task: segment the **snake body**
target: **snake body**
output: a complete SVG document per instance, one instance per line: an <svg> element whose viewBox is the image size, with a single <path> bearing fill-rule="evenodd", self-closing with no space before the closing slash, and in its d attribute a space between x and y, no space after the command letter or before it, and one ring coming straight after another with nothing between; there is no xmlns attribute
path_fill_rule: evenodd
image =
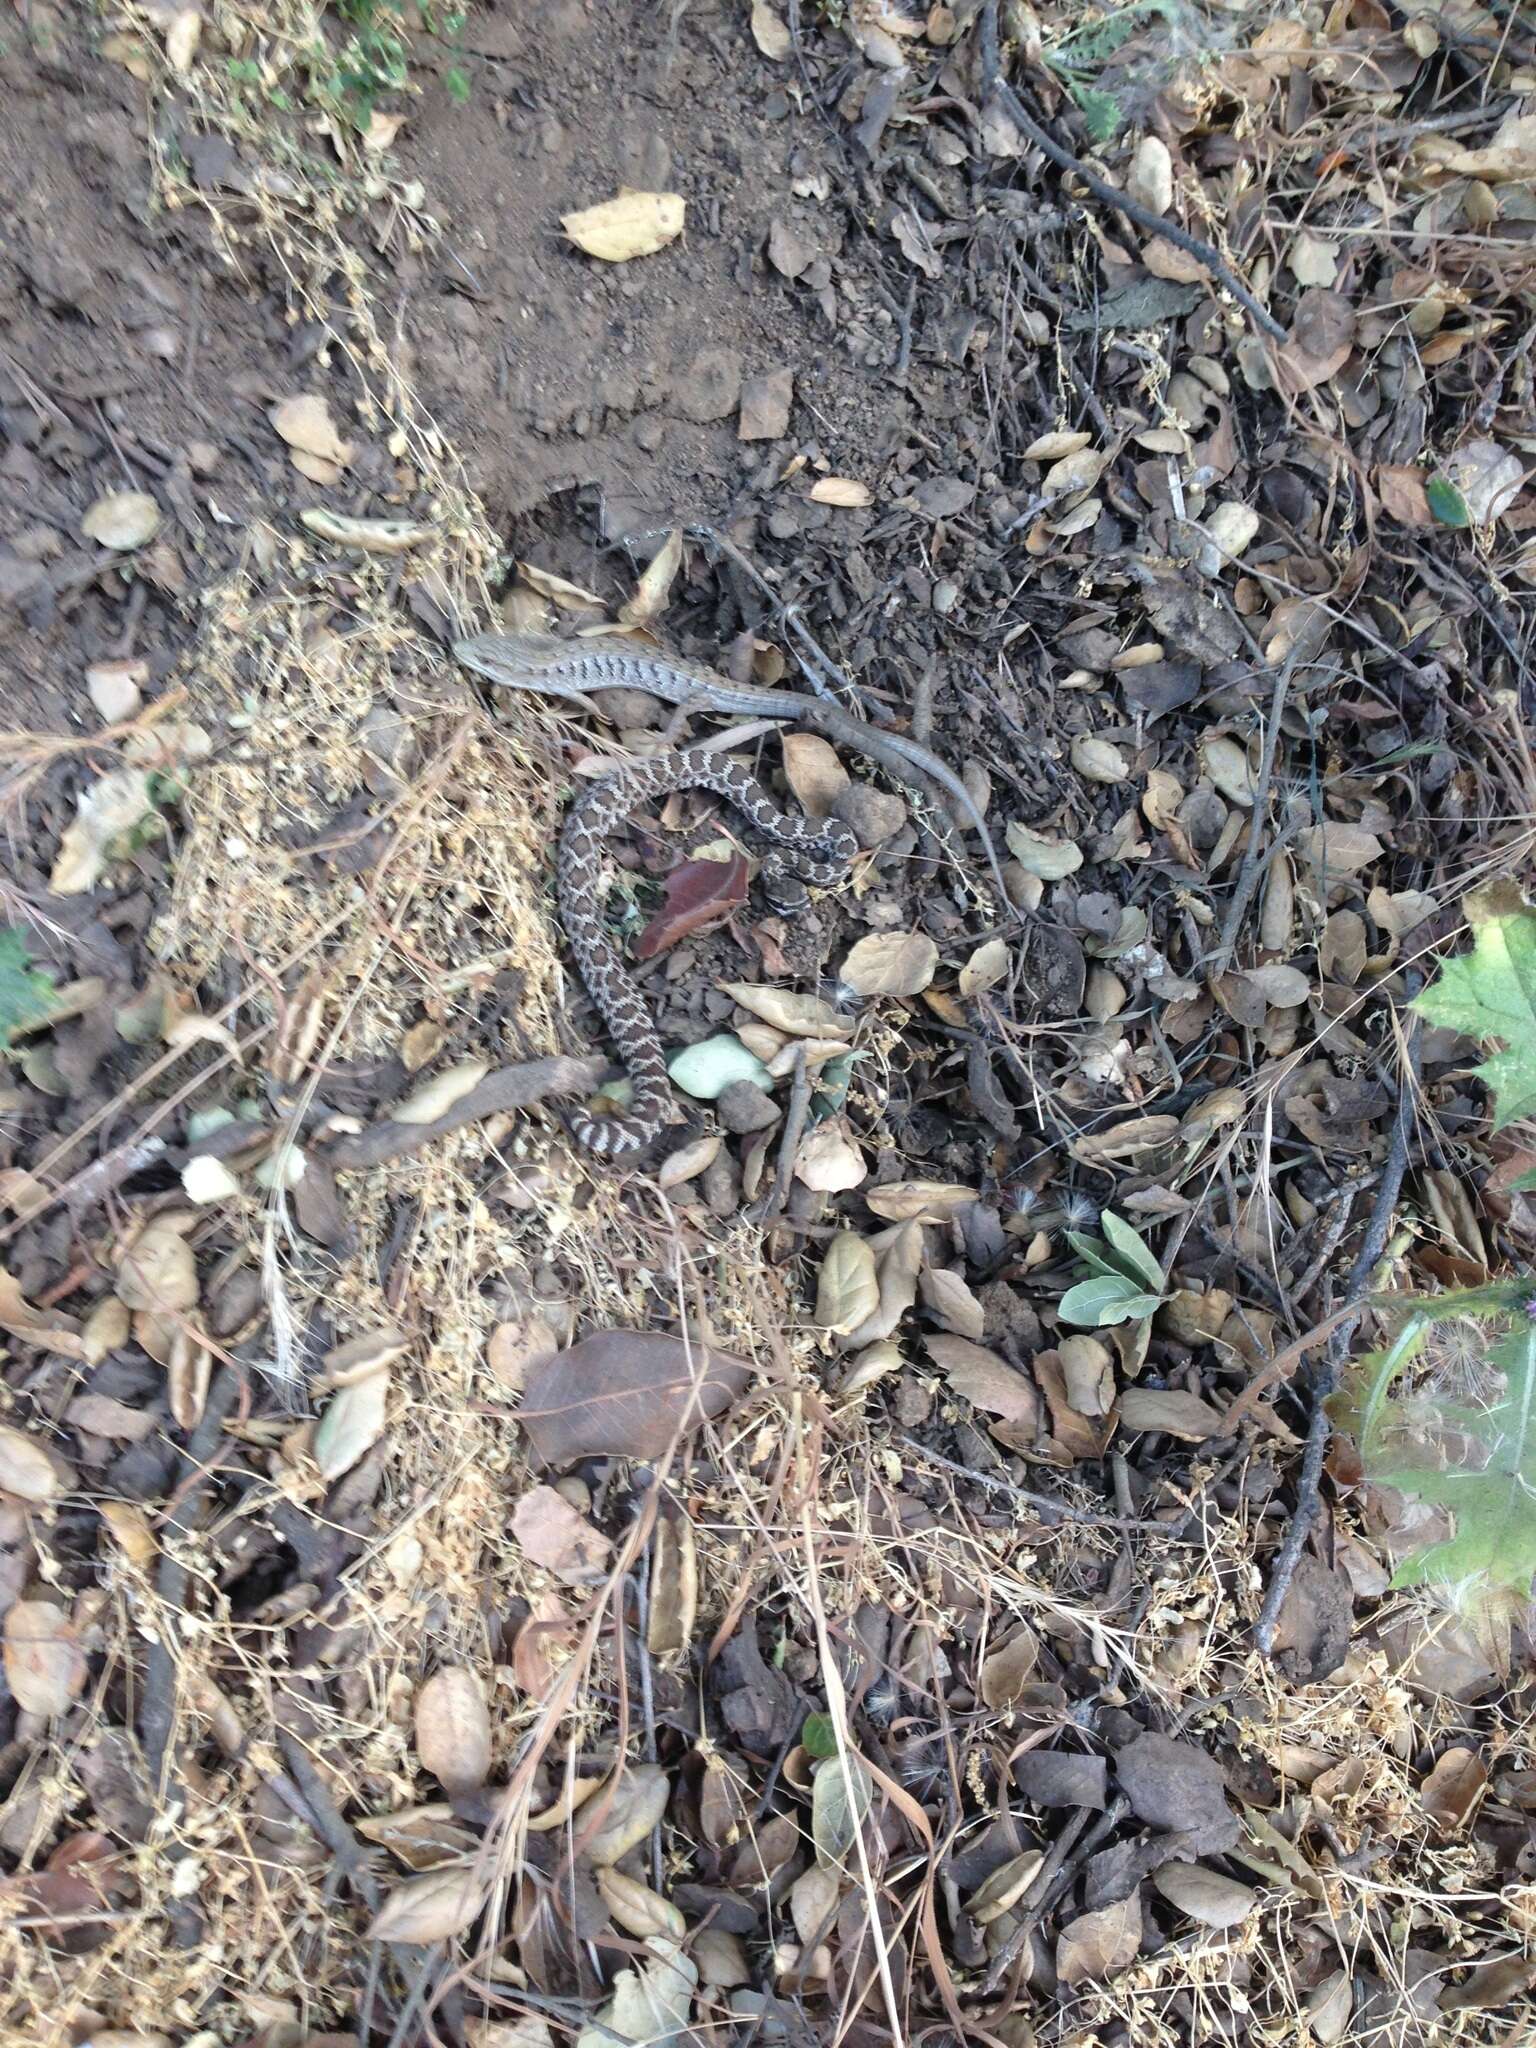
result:
<svg viewBox="0 0 1536 2048"><path fill-rule="evenodd" d="M782 812L765 789L733 761L702 749L667 752L635 762L585 789L568 811L559 842L557 880L562 921L582 979L610 1030L634 1089L630 1106L624 1115L598 1117L581 1110L572 1122L581 1143L605 1158L637 1151L651 1142L666 1121L672 1097L662 1047L641 993L605 927L598 885L600 845L640 803L681 790L704 787L727 799L779 850L765 858L761 872L769 898L786 911L804 903L804 883L829 886L843 879L858 849L850 828L833 820L820 825Z"/></svg>
<svg viewBox="0 0 1536 2048"><path fill-rule="evenodd" d="M782 909L803 901L805 881L830 886L844 876L858 849L851 829L832 820L817 824L786 814L747 772L719 754L690 748L636 761L585 790L571 807L562 830L556 869L561 918L583 981L607 1024L633 1085L632 1105L623 1116L578 1115L573 1121L580 1142L606 1158L636 1151L649 1143L665 1123L672 1098L661 1045L642 996L604 926L598 882L599 844L642 802L685 788L706 788L728 799L778 850L763 862L764 887ZM706 666L651 654L634 641L607 635L573 641L527 632L473 636L455 642L454 652L465 665L498 685L587 705L591 690L628 687L687 708L808 725L883 764L898 780L911 781L913 769L941 788L980 833L1002 904L1008 904L1006 885L985 823L963 782L928 749L900 734L871 726L830 699L736 684Z"/></svg>

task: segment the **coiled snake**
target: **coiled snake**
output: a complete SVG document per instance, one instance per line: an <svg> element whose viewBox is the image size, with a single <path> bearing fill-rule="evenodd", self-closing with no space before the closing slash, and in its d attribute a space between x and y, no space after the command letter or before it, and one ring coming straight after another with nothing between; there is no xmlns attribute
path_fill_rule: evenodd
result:
<svg viewBox="0 0 1536 2048"><path fill-rule="evenodd" d="M833 820L815 823L786 814L747 772L719 754L691 748L636 761L583 791L567 813L557 854L557 882L561 919L583 980L606 1023L634 1088L631 1106L623 1115L598 1117L580 1111L572 1121L580 1142L606 1158L633 1152L650 1143L666 1121L672 1095L661 1044L639 989L605 929L599 890L599 847L638 804L673 791L704 787L726 798L778 849L762 863L766 891L781 910L803 903L805 882L829 886L843 879L858 849L849 827ZM544 634L483 634L454 643L459 660L499 685L583 703L589 690L626 686L687 707L809 724L881 762L905 781L914 769L943 788L979 831L1003 904L1009 900L995 851L970 793L942 761L907 737L871 727L829 700L735 684L703 666L658 658L636 643L615 637L565 641Z"/></svg>

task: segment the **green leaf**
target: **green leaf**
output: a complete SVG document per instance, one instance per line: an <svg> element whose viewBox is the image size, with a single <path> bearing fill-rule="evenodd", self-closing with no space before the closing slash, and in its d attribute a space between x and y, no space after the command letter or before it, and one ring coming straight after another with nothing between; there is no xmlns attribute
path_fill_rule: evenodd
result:
<svg viewBox="0 0 1536 2048"><path fill-rule="evenodd" d="M1081 86L1076 89L1074 96L1084 116L1086 129L1090 140L1095 146L1102 146L1113 140L1121 125L1124 117L1120 102L1112 93L1095 86Z"/></svg>
<svg viewBox="0 0 1536 2048"><path fill-rule="evenodd" d="M1160 1295L1165 1290L1166 1280L1159 1262L1136 1230L1112 1210L1101 1212L1100 1225L1118 1267Z"/></svg>
<svg viewBox="0 0 1536 2048"><path fill-rule="evenodd" d="M1513 885L1504 882L1469 894L1465 906L1475 930L1472 952L1444 962L1438 980L1418 996L1411 1006L1430 1022L1454 1029L1479 1040L1500 1039L1506 1048L1489 1056L1474 1070L1494 1094L1494 1131L1536 1113L1536 912L1522 901Z"/></svg>
<svg viewBox="0 0 1536 2048"><path fill-rule="evenodd" d="M1100 1328L1152 1315L1161 1304L1162 1295L1143 1292L1136 1282L1119 1273L1094 1276L1069 1288L1061 1299L1058 1312L1062 1320L1077 1327Z"/></svg>
<svg viewBox="0 0 1536 2048"><path fill-rule="evenodd" d="M34 968L22 933L9 927L0 927L0 1049L8 1047L18 1033L43 1021L49 1013L55 992L52 976Z"/></svg>
<svg viewBox="0 0 1536 2048"><path fill-rule="evenodd" d="M1091 1273L1101 1275L1119 1275L1123 1269L1113 1258L1103 1240L1070 1230L1066 1235L1068 1243Z"/></svg>
<svg viewBox="0 0 1536 2048"><path fill-rule="evenodd" d="M1367 1478L1451 1511L1455 1531L1400 1566L1394 1584L1440 1586L1463 1610L1529 1598L1536 1567L1536 1318L1532 1315L1533 1285L1528 1278L1422 1302L1406 1319L1387 1349L1362 1362L1370 1383L1360 1408L1360 1450ZM1395 1391L1427 1349L1437 1325L1491 1313L1507 1324L1502 1333L1492 1336L1484 1364L1498 1379L1498 1393L1481 1403L1437 1397L1433 1376L1405 1399Z"/></svg>
<svg viewBox="0 0 1536 2048"><path fill-rule="evenodd" d="M801 1742L809 1754L818 1758L827 1758L837 1754L837 1742L835 1725L830 1714L813 1713L808 1715L801 1731Z"/></svg>
<svg viewBox="0 0 1536 2048"><path fill-rule="evenodd" d="M1442 474L1435 474L1427 483L1425 493L1429 509L1438 522L1453 528L1464 529L1472 525L1471 514L1462 493L1450 479Z"/></svg>

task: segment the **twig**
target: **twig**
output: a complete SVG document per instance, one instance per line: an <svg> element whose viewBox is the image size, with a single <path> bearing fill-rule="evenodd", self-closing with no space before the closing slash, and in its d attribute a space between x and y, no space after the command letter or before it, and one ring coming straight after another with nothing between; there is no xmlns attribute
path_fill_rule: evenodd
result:
<svg viewBox="0 0 1536 2048"><path fill-rule="evenodd" d="M794 1165L810 1104L812 1088L803 1041L796 1048L791 1093L778 1155L774 1181L767 1197L749 1217L757 1225L766 1225L780 1216L787 1198Z"/></svg>
<svg viewBox="0 0 1536 2048"><path fill-rule="evenodd" d="M1054 1518L1090 1526L1122 1530L1145 1531L1150 1525L1145 1521L1101 1514L1095 1511L1078 1509L1067 1503L1023 1489L1010 1482L965 1466L938 1453L930 1447L906 1436L895 1439L903 1448L941 1469L1034 1510L1047 1519Z"/></svg>
<svg viewBox="0 0 1536 2048"><path fill-rule="evenodd" d="M1264 332L1283 343L1288 332L1242 283L1215 248L1106 182L1063 146L1027 112L1017 94L1002 76L997 23L997 0L987 0L979 20L984 99L995 93L1021 131L1055 164L1077 177L1098 200L1117 209L1144 231L1155 235L1199 261L1235 298Z"/></svg>
<svg viewBox="0 0 1536 2048"><path fill-rule="evenodd" d="M1349 1277L1345 1307L1353 1311L1340 1323L1317 1370L1311 1389L1312 1408L1295 1502L1254 1632L1255 1644L1265 1656L1271 1653L1281 1611L1318 1507L1324 1457L1330 1430L1326 1404L1360 1315L1358 1306L1382 1257L1408 1161L1418 1074L1418 1018L1410 1014L1404 1035L1404 1063L1387 1157L1368 1223Z"/></svg>

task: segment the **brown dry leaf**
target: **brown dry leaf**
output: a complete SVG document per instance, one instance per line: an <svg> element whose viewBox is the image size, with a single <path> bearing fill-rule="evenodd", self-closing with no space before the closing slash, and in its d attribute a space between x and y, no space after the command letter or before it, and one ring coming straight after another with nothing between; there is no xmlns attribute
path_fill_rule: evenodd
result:
<svg viewBox="0 0 1536 2048"><path fill-rule="evenodd" d="M1073 1155L1085 1164L1099 1165L1140 1159L1160 1151L1179 1134L1179 1119L1170 1115L1152 1115L1129 1119L1103 1132L1088 1134L1073 1141L1071 1148Z"/></svg>
<svg viewBox="0 0 1536 2048"><path fill-rule="evenodd" d="M852 1138L841 1119L829 1119L813 1128L802 1141L796 1155L794 1174L803 1185L819 1192L843 1192L862 1184L868 1175L868 1165L862 1150Z"/></svg>
<svg viewBox="0 0 1536 2048"><path fill-rule="evenodd" d="M450 1665L433 1674L419 1689L415 1703L414 1726L416 1751L423 1767L433 1774L450 1794L471 1793L487 1781L491 1763L491 1728L485 1692L477 1673L467 1667Z"/></svg>
<svg viewBox="0 0 1536 2048"><path fill-rule="evenodd" d="M154 498L145 493L134 491L119 491L106 494L93 502L80 522L83 536L115 551L126 552L139 548L152 539L160 526L162 514Z"/></svg>
<svg viewBox="0 0 1536 2048"><path fill-rule="evenodd" d="M1198 750L1202 768L1216 788L1231 802L1245 809L1252 807L1256 794L1252 768L1246 748L1222 734L1203 737Z"/></svg>
<svg viewBox="0 0 1536 2048"><path fill-rule="evenodd" d="M538 1598L514 1639L511 1656L512 1674L518 1686L528 1697L538 1699L548 1691L579 1638L580 1631L559 1593L550 1587Z"/></svg>
<svg viewBox="0 0 1536 2048"><path fill-rule="evenodd" d="M364 553L389 555L402 554L432 538L434 529L428 524L401 519L355 517L337 513L326 508L306 508L300 512L300 523L319 537L340 546L352 547Z"/></svg>
<svg viewBox="0 0 1536 2048"><path fill-rule="evenodd" d="M74 1427L102 1437L138 1442L154 1433L161 1425L152 1413L133 1408L109 1396L89 1393L73 1398L65 1412L65 1419Z"/></svg>
<svg viewBox="0 0 1536 2048"><path fill-rule="evenodd" d="M784 733L781 743L786 781L806 815L817 820L830 816L840 796L852 785L849 773L830 743L816 733L794 731Z"/></svg>
<svg viewBox="0 0 1536 2048"><path fill-rule="evenodd" d="M852 1021L821 999L792 991L754 984L726 982L718 985L737 1004L776 1029L797 1037L827 1037L846 1039L852 1032Z"/></svg>
<svg viewBox="0 0 1536 2048"><path fill-rule="evenodd" d="M777 11L768 4L768 0L752 0L750 19L751 34L759 51L773 62L781 62L792 50L792 41L788 30Z"/></svg>
<svg viewBox="0 0 1536 2048"><path fill-rule="evenodd" d="M1053 839L1034 832L1016 820L1006 827L1006 841L1010 851L1026 873L1043 881L1059 881L1076 872L1083 864L1084 854L1074 842Z"/></svg>
<svg viewBox="0 0 1536 2048"><path fill-rule="evenodd" d="M1018 1853L990 1875L965 1904L966 1915L984 1928L1013 1909L1032 1884L1044 1861L1043 1852L1035 1848Z"/></svg>
<svg viewBox="0 0 1536 2048"><path fill-rule="evenodd" d="M991 1651L981 1664L979 1676L979 1691L984 1704L994 1711L1004 1710L1021 1698L1034 1677L1039 1661L1039 1638L1027 1624L1016 1629Z"/></svg>
<svg viewBox="0 0 1536 2048"><path fill-rule="evenodd" d="M666 1773L658 1764L628 1765L618 1779L611 1783L598 1826L580 1846L581 1860L594 1869L614 1865L632 1848L644 1840L665 1813L671 1788Z"/></svg>
<svg viewBox="0 0 1536 2048"><path fill-rule="evenodd" d="M484 1079L492 1064L489 1060L469 1059L458 1063L434 1076L388 1110L389 1118L398 1124L421 1125L434 1123L447 1114Z"/></svg>
<svg viewBox="0 0 1536 2048"><path fill-rule="evenodd" d="M312 1450L321 1475L329 1483L351 1469L384 1434L391 1380L387 1367L370 1371L360 1379L346 1381L329 1403L315 1428Z"/></svg>
<svg viewBox="0 0 1536 2048"><path fill-rule="evenodd" d="M682 531L674 526L639 577L633 596L619 610L619 620L628 625L649 626L665 611L672 586L682 562Z"/></svg>
<svg viewBox="0 0 1536 2048"><path fill-rule="evenodd" d="M551 1323L542 1315L535 1315L522 1322L509 1322L498 1325L487 1342L486 1363L500 1385L509 1391L521 1392L530 1370L553 1359L560 1347L560 1338Z"/></svg>
<svg viewBox="0 0 1536 2048"><path fill-rule="evenodd" d="M1072 767L1086 780L1103 785L1115 785L1125 781L1130 771L1124 755L1112 742L1093 735L1079 734L1071 742L1070 755Z"/></svg>
<svg viewBox="0 0 1536 2048"><path fill-rule="evenodd" d="M885 995L903 997L918 994L931 983L938 964L938 948L932 939L921 933L871 935L857 942L848 954L839 973L840 982L861 996Z"/></svg>
<svg viewBox="0 0 1536 2048"><path fill-rule="evenodd" d="M944 1223L960 1209L979 1199L975 1189L944 1182L906 1181L888 1183L869 1192L865 1199L871 1211L885 1221Z"/></svg>
<svg viewBox="0 0 1536 2048"><path fill-rule="evenodd" d="M1138 1818L1153 1827L1187 1832L1199 1840L1203 1849L1213 1852L1227 1849L1238 1837L1241 1825L1226 1800L1224 1775L1218 1762L1202 1748L1153 1731L1145 1731L1116 1751L1115 1766L1121 1790Z"/></svg>
<svg viewBox="0 0 1536 2048"><path fill-rule="evenodd" d="M605 262L620 263L659 251L678 237L684 227L685 203L681 194L624 189L612 199L562 216L561 223L569 238L586 253Z"/></svg>
<svg viewBox="0 0 1536 2048"><path fill-rule="evenodd" d="M270 422L290 451L290 460L308 479L322 485L334 483L353 458L354 446L340 437L325 397L313 394L298 394L274 404L269 411Z"/></svg>
<svg viewBox="0 0 1536 2048"><path fill-rule="evenodd" d="M1296 844L1300 856L1320 875L1325 871L1333 879L1352 876L1362 868L1381 857L1385 849L1376 834L1362 827L1330 820L1327 824L1305 828L1298 834Z"/></svg>
<svg viewBox="0 0 1536 2048"><path fill-rule="evenodd" d="M1465 1827L1487 1784L1487 1771L1479 1754L1470 1748L1454 1746L1440 1756L1422 1786L1419 1797L1441 1834L1457 1834Z"/></svg>
<svg viewBox="0 0 1536 2048"><path fill-rule="evenodd" d="M609 1867L598 1869L595 1882L599 1895L617 1925L640 1940L658 1936L681 1942L687 1931L687 1924L680 1910L668 1900L637 1880Z"/></svg>
<svg viewBox="0 0 1536 2048"><path fill-rule="evenodd" d="M723 1136L718 1133L707 1133L678 1148L668 1155L657 1170L657 1185L664 1190L683 1185L705 1171L719 1155L723 1145Z"/></svg>
<svg viewBox="0 0 1536 2048"><path fill-rule="evenodd" d="M875 1254L867 1242L852 1231L841 1231L830 1240L820 1269L814 1317L816 1325L838 1336L849 1336L875 1317L879 1304L879 1288Z"/></svg>
<svg viewBox="0 0 1536 2048"><path fill-rule="evenodd" d="M1408 526L1428 528L1436 524L1427 499L1427 474L1414 466L1381 465L1373 473L1376 490L1383 509L1389 516Z"/></svg>
<svg viewBox="0 0 1536 2048"><path fill-rule="evenodd" d="M539 1485L519 1498L511 1519L512 1533L529 1560L548 1569L565 1584L576 1586L594 1583L604 1575L612 1548L610 1540L586 1521L568 1501L551 1486Z"/></svg>
<svg viewBox="0 0 1536 2048"><path fill-rule="evenodd" d="M111 1500L97 1502L97 1511L129 1563L140 1570L146 1569L158 1555L158 1543L145 1512L135 1504Z"/></svg>
<svg viewBox="0 0 1536 2048"><path fill-rule="evenodd" d="M1056 1944L1056 1970L1062 1984L1102 1983L1129 1966L1140 1952L1143 1922L1140 1888L1124 1899L1099 1911L1083 1914L1064 1927Z"/></svg>
<svg viewBox="0 0 1536 2048"><path fill-rule="evenodd" d="M114 1289L120 1301L133 1311L187 1311L196 1305L199 1295L196 1262L185 1233L195 1220L189 1216L169 1214L151 1219L123 1251Z"/></svg>
<svg viewBox="0 0 1536 2048"><path fill-rule="evenodd" d="M926 1267L919 1277L919 1289L926 1306L945 1329L958 1336L979 1343L984 1333L985 1319L984 1309L958 1270Z"/></svg>
<svg viewBox="0 0 1536 2048"><path fill-rule="evenodd" d="M88 1360L87 1344L74 1319L57 1313L39 1310L25 1300L20 1285L10 1272L0 1266L0 1329L23 1344L81 1360Z"/></svg>
<svg viewBox="0 0 1536 2048"><path fill-rule="evenodd" d="M362 1816L354 1824L364 1839L390 1850L408 1870L425 1871L462 1858L473 1851L477 1841L472 1831L455 1817L450 1803L438 1801L375 1816Z"/></svg>
<svg viewBox="0 0 1536 2048"><path fill-rule="evenodd" d="M999 937L985 942L975 950L961 969L957 979L958 991L962 997L968 998L984 991L1006 978L1011 963L1007 943Z"/></svg>
<svg viewBox="0 0 1536 2048"><path fill-rule="evenodd" d="M536 2015L525 2014L508 2023L468 2017L464 2022L465 2038L469 2048L558 2048L549 2022Z"/></svg>
<svg viewBox="0 0 1536 2048"><path fill-rule="evenodd" d="M916 1299L917 1278L923 1258L922 1229L916 1222L905 1224L894 1233L878 1258L879 1298L874 1315L847 1336L845 1344L848 1350L859 1350L876 1341L890 1337Z"/></svg>
<svg viewBox="0 0 1536 2048"><path fill-rule="evenodd" d="M1221 1435L1226 1427L1224 1416L1200 1397L1182 1390L1129 1387L1121 1393L1117 1407L1121 1428L1126 1431L1160 1431L1185 1441L1201 1441Z"/></svg>
<svg viewBox="0 0 1536 2048"><path fill-rule="evenodd" d="M494 1874L481 1870L476 1863L446 1865L408 1881L387 1896L368 1929L366 1938L371 1941L391 1941L419 1945L446 1940L470 1926L486 1904Z"/></svg>
<svg viewBox="0 0 1536 2048"><path fill-rule="evenodd" d="M646 1634L647 1648L654 1657L675 1656L687 1650L692 1643L697 1617L699 1582L696 1538L693 1523L685 1516L659 1519L653 1540L650 1591Z"/></svg>
<svg viewBox="0 0 1536 2048"><path fill-rule="evenodd" d="M1276 963L1243 971L1243 978L1270 1006L1281 1009L1298 1007L1305 1003L1313 989L1308 976L1292 966Z"/></svg>
<svg viewBox="0 0 1536 2048"><path fill-rule="evenodd" d="M954 1392L990 1414L997 1416L1010 1432L1017 1432L1020 1439L1031 1439L1040 1419L1040 1403L1035 1384L994 1352L959 1336L932 1332L924 1337L924 1346Z"/></svg>
<svg viewBox="0 0 1536 2048"><path fill-rule="evenodd" d="M17 1600L7 1611L4 1624L3 1663L6 1679L18 1706L26 1712L50 1717L64 1712L83 1689L87 1669L75 1629L63 1609L46 1600Z"/></svg>
<svg viewBox="0 0 1536 2048"><path fill-rule="evenodd" d="M818 480L809 491L809 499L815 503L845 508L866 508L872 501L872 494L867 485L852 479L830 476Z"/></svg>
<svg viewBox="0 0 1536 2048"><path fill-rule="evenodd" d="M154 810L151 773L143 768L115 770L100 778L77 799L77 818L64 830L49 881L49 891L60 896L92 891L129 837Z"/></svg>
<svg viewBox="0 0 1536 2048"><path fill-rule="evenodd" d="M22 1431L10 1425L0 1423L0 1491L39 1506L55 1500L73 1483L73 1475L67 1465Z"/></svg>
<svg viewBox="0 0 1536 2048"><path fill-rule="evenodd" d="M662 1333L615 1330L589 1335L530 1372L517 1417L539 1458L550 1467L568 1464L584 1457L612 1454L641 1459L657 1459L704 1421L724 1414L744 1392L755 1370L748 1361Z"/></svg>
<svg viewBox="0 0 1536 2048"><path fill-rule="evenodd" d="M1114 1397L1113 1361L1109 1348L1100 1340L1087 1332L1063 1337L1058 1347L1064 1390L1073 1410L1085 1417L1101 1417L1107 1414Z"/></svg>
<svg viewBox="0 0 1536 2048"><path fill-rule="evenodd" d="M1152 1873L1151 1884L1167 1902L1202 1926L1219 1930L1238 1926L1256 1909L1259 1895L1252 1888L1197 1864L1170 1862Z"/></svg>
<svg viewBox="0 0 1536 2048"><path fill-rule="evenodd" d="M729 919L748 901L749 867L745 856L732 848L724 859L702 857L682 861L667 874L663 885L664 905L645 925L634 946L635 957L644 961L658 957L683 939L712 929Z"/></svg>

